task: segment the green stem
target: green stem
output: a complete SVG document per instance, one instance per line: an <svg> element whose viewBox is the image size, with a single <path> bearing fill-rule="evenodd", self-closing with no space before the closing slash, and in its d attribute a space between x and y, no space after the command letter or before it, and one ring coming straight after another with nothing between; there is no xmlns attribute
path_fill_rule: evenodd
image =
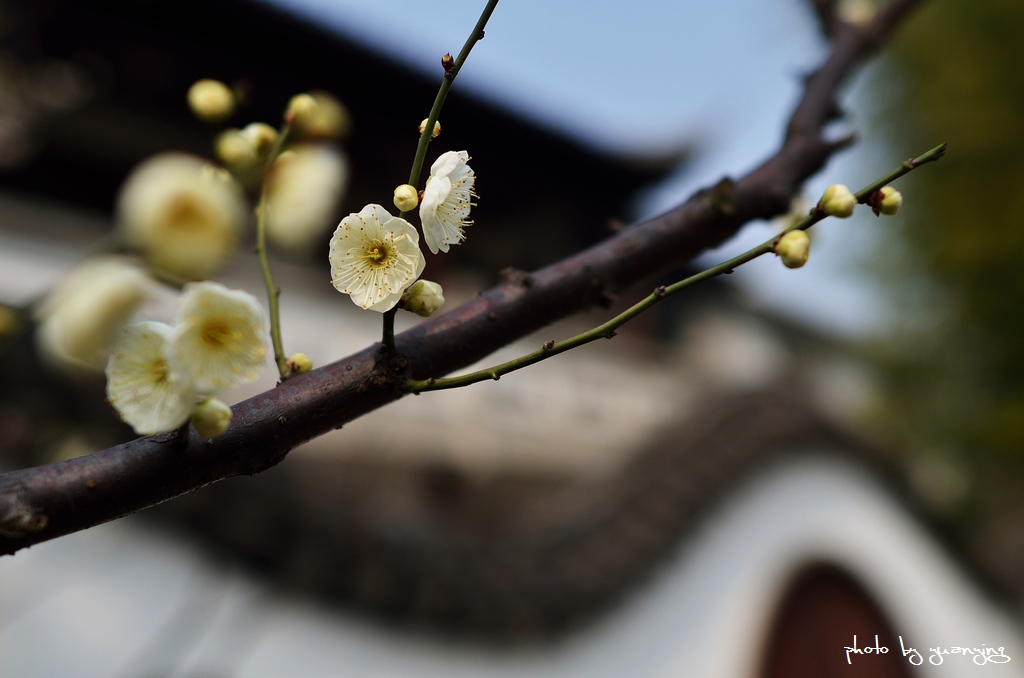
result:
<svg viewBox="0 0 1024 678"><path fill-rule="evenodd" d="M427 147L431 140L435 122L437 121L445 100L454 80L475 44L484 37L484 28L499 0L489 0L477 23L451 68L446 72L419 140L408 184L418 187L426 155ZM399 214L404 220L413 210L409 210Z"/></svg>
<svg viewBox="0 0 1024 678"><path fill-rule="evenodd" d="M452 67L447 68L419 140L408 183L414 187L418 186L425 160L427 148L431 140L435 122L438 118L448 93L455 79L476 43L484 37L484 29L499 0L489 0ZM384 313L382 343L385 349L395 352L394 339L394 316L398 309ZM400 212L401 219L407 219L413 210Z"/></svg>
<svg viewBox="0 0 1024 678"><path fill-rule="evenodd" d="M383 331L382 344L387 354L392 355L395 353L394 327L395 317L397 315L398 305L383 313Z"/></svg>
<svg viewBox="0 0 1024 678"><path fill-rule="evenodd" d="M280 288L275 284L270 265L266 244L266 223L268 195L267 176L269 169L280 153L291 128L290 122L285 122L271 151L267 156L261 180L261 189L259 203L257 209L257 234L256 253L259 259L265 284L267 289L271 336L275 360L282 382L292 376L284 352L281 331L279 304Z"/></svg>
<svg viewBox="0 0 1024 678"><path fill-rule="evenodd" d="M799 229L806 230L827 216L815 207L807 216L762 244L716 266L712 267L671 285L658 288L643 300L600 326L561 342L548 341L541 349L495 366L456 377L407 381L406 388L413 393L455 388L487 380L497 380L502 376L601 338L613 338L616 330L630 320L661 301L703 281L731 272L737 267L774 250L781 236L790 231ZM942 144L918 157L904 162L899 168L870 184L855 194L859 202L865 202L877 190L923 164L937 160L944 154L946 145Z"/></svg>

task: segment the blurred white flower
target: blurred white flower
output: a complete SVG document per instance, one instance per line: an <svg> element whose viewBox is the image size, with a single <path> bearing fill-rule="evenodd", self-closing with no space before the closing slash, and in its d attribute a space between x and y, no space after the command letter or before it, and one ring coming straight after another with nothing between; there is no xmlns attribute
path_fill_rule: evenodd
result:
<svg viewBox="0 0 1024 678"><path fill-rule="evenodd" d="M196 391L205 395L219 393L239 383L257 378L264 364L267 350L263 309L252 295L240 290L231 290L215 282L188 283L184 286L177 323L173 330L168 356L172 369L194 384Z"/></svg>
<svg viewBox="0 0 1024 678"><path fill-rule="evenodd" d="M420 216L425 241L431 252L435 254L439 251L448 252L450 244L457 244L465 238L463 228L473 223L468 220L476 175L466 163L470 158L466 151L450 151L441 155L432 165L420 207Z"/></svg>
<svg viewBox="0 0 1024 678"><path fill-rule="evenodd" d="M120 344L111 356L106 369L108 398L123 420L139 434L147 435L174 430L187 421L197 398L197 393L190 382L171 370L166 353L172 329L163 323L145 321L124 327Z"/></svg>
<svg viewBox="0 0 1024 678"><path fill-rule="evenodd" d="M415 229L405 220L391 215L380 205L370 204L357 214L353 213L343 219L337 228L330 242L329 253L333 285L340 291L351 296L352 301L363 308L383 312L388 311L398 303L405 289L415 281L423 271L425 260L419 248L419 237Z"/></svg>
<svg viewBox="0 0 1024 678"><path fill-rule="evenodd" d="M207 277L223 265L236 246L247 211L241 189L231 177L222 173L202 171L206 164L202 159L183 154L169 153L150 158L135 169L122 187L117 206L120 228L128 244L141 250L156 267L186 279L197 279Z"/></svg>
<svg viewBox="0 0 1024 678"><path fill-rule="evenodd" d="M37 339L42 355L53 364L64 367L69 366L84 367L100 370L105 364L118 332L134 312L147 298L153 290L153 283L139 267L121 257L103 257L87 261L73 270L55 286L36 312L39 325Z"/></svg>
<svg viewBox="0 0 1024 678"><path fill-rule="evenodd" d="M267 236L275 247L294 254L305 254L326 235L327 228L336 216L336 211L345 191L350 173L346 156L339 148L326 144L302 144L281 155L274 163L266 179L268 192Z"/></svg>

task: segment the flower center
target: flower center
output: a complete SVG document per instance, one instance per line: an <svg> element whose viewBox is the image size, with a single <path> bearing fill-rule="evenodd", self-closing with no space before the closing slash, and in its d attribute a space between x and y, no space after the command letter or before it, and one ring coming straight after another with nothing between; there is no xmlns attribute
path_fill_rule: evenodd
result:
<svg viewBox="0 0 1024 678"><path fill-rule="evenodd" d="M393 247L389 244L382 241L374 241L363 247L358 249L353 253L355 257L364 261L372 267L380 267L387 266L391 261L393 257Z"/></svg>
<svg viewBox="0 0 1024 678"><path fill-rule="evenodd" d="M164 360L160 359L155 362L152 369L155 384L161 384L167 380L169 372L168 363Z"/></svg>
<svg viewBox="0 0 1024 678"><path fill-rule="evenodd" d="M186 194L182 194L175 197L167 207L162 223L168 228L181 231L206 231L210 226L211 219L204 206L198 203L194 196Z"/></svg>
<svg viewBox="0 0 1024 678"><path fill-rule="evenodd" d="M234 332L226 324L215 322L211 322L204 325L201 334L202 341L213 347L219 347L228 344L232 339Z"/></svg>

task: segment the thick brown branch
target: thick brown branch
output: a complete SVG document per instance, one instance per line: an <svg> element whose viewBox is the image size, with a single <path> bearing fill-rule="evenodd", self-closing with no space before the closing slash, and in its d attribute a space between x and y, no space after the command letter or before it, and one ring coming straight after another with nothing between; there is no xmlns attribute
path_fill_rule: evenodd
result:
<svg viewBox="0 0 1024 678"><path fill-rule="evenodd" d="M230 430L210 443L193 433L148 437L77 459L0 475L0 553L6 553L137 511L229 476L257 473L278 463L294 447L405 395L401 387L407 378L439 377L482 358L498 348L553 321L598 302L621 289L679 265L732 236L746 222L783 213L802 182L820 170L833 152L849 141L830 142L823 137L823 129L836 115L835 96L852 69L887 36L894 26L919 0L895 0L866 31L843 25L835 34L833 50L824 65L807 80L805 92L791 119L783 147L765 163L738 181L725 180L700 192L672 211L640 224L566 260L497 287L452 312L431 319L395 338L398 355L384 354L379 344L341 361L291 379L271 391L236 405Z"/></svg>

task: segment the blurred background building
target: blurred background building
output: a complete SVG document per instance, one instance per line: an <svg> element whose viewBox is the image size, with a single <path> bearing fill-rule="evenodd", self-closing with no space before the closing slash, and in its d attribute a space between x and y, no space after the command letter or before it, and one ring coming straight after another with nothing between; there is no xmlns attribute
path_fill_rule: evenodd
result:
<svg viewBox="0 0 1024 678"><path fill-rule="evenodd" d="M1015 659L1022 648L1016 619L1024 578L1017 369L1013 178L1021 84L1014 36L1024 15L1013 3L990 1L968 10L950 2L931 2L857 88L853 127L873 141L857 163L841 159L810 186L866 182L903 158L948 139L949 158L907 179L905 213L883 225L828 224L811 262L859 252L860 278L834 263L790 273L766 259L723 284L707 285L635 321L616 338L491 384L405 399L311 443L265 474L218 483L135 517L0 559L0 667L13 676L544 675L903 675L928 669L929 646L1001 647ZM437 89L439 54L459 49L480 8L459 2L423 18L397 0L370 9L349 3L72 2L0 3L0 302L14 310L33 304L81 258L109 241L117 190L135 164L168 148L210 157L216 131L190 117L183 93L200 77L231 83L243 103L231 124L277 120L292 93L325 89L345 103L353 125L343 144L348 187L323 227L323 245L340 216L387 197L408 172L417 132ZM703 10L632 9L501 6L440 116L444 131L430 151L470 149L481 195L468 241L448 257L428 257L427 275L445 284L448 310L499 280L506 268L528 270L558 259L728 173L742 173L775 147L799 78L823 54L810 13L798 2L734 1ZM11 324L0 346L0 464L11 469L90 452L133 436L104 402L102 375L53 369L39 353L31 326ZM378 323L329 287L325 246L308 253L276 252L286 347L307 352L319 366L377 341ZM611 307L570 318L494 355L495 362L592 326L633 300L626 294ZM217 279L263 296L256 263L244 246ZM689 58L640 48L667 26L694 38ZM1014 663L977 667L961 655L945 660L945 673L1017 673ZM714 71L714 27L724 21L736 32ZM845 657L854 633L863 648L879 637L889 655ZM168 318L175 294L167 289L140 312ZM762 240L773 226L762 223L713 258ZM925 666L913 666L897 652L901 638L921 650ZM231 394L237 400L274 386L270 369L261 380ZM618 34L628 50L608 50Z"/></svg>

